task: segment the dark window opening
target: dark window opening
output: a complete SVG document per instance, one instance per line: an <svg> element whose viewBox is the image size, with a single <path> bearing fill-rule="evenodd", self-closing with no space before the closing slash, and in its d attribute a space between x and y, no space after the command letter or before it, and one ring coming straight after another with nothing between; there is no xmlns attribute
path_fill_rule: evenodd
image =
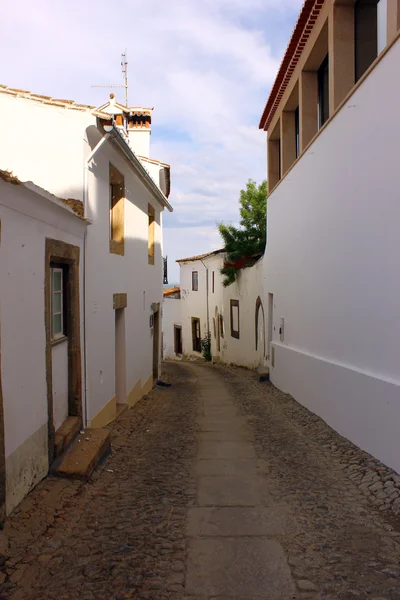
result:
<svg viewBox="0 0 400 600"><path fill-rule="evenodd" d="M355 80L357 82L377 57L378 53L378 13L382 13L377 9L380 3L375 0L356 0L354 7L355 46Z"/></svg>
<svg viewBox="0 0 400 600"><path fill-rule="evenodd" d="M296 158L298 158L300 154L300 130L299 111L299 107L297 107L295 111L295 154Z"/></svg>
<svg viewBox="0 0 400 600"><path fill-rule="evenodd" d="M192 274L192 291L198 291L198 271L193 271Z"/></svg>
<svg viewBox="0 0 400 600"><path fill-rule="evenodd" d="M239 318L239 300L230 300L230 310L231 332L231 337L239 339L240 335Z"/></svg>
<svg viewBox="0 0 400 600"><path fill-rule="evenodd" d="M321 128L329 118L329 58L327 54L318 70L317 74L318 80L318 120L319 128Z"/></svg>
<svg viewBox="0 0 400 600"><path fill-rule="evenodd" d="M192 335L193 347L193 351L197 352L201 352L201 342L200 323L200 319L198 318L193 318L192 316Z"/></svg>
<svg viewBox="0 0 400 600"><path fill-rule="evenodd" d="M174 325L174 350L175 354L181 355L182 353L182 330L181 326L178 326Z"/></svg>

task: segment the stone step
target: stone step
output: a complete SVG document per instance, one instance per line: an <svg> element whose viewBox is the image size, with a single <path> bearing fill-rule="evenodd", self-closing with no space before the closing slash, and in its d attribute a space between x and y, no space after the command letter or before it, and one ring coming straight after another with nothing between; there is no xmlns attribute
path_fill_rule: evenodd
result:
<svg viewBox="0 0 400 600"><path fill-rule="evenodd" d="M60 463L55 470L55 474L62 477L88 479L99 462L103 459L110 449L110 431L106 429L100 428L98 429L88 429L77 437L69 449L62 458Z"/></svg>
<svg viewBox="0 0 400 600"><path fill-rule="evenodd" d="M79 417L70 416L65 420L55 433L55 458L59 457L68 447L81 430L81 421Z"/></svg>

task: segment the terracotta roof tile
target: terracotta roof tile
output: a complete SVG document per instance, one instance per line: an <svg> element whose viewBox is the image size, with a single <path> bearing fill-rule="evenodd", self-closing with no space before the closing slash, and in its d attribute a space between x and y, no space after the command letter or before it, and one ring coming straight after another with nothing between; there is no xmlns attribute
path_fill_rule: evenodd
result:
<svg viewBox="0 0 400 600"><path fill-rule="evenodd" d="M265 107L258 128L267 130L274 116L280 101L286 89L292 73L297 64L325 0L305 0L281 64L270 94Z"/></svg>
<svg viewBox="0 0 400 600"><path fill-rule="evenodd" d="M16 97L20 97L45 104L62 107L70 109L90 112L96 116L107 118L109 115L98 110L94 106L76 103L72 100L55 99L49 96L42 95L19 89L7 87L7 86L0 84L0 94L5 94L12 95Z"/></svg>
<svg viewBox="0 0 400 600"><path fill-rule="evenodd" d="M180 293L180 287L178 286L174 286L176 287L167 288L163 290L163 296L167 297L174 294L179 293Z"/></svg>
<svg viewBox="0 0 400 600"><path fill-rule="evenodd" d="M176 260L177 263L194 261L203 259L226 251L222 248L211 252L196 256L180 259Z"/></svg>
<svg viewBox="0 0 400 600"><path fill-rule="evenodd" d="M17 177L12 174L12 172L1 170L0 171L0 179L1 179L6 182L15 185L23 185L23 181L22 183Z"/></svg>

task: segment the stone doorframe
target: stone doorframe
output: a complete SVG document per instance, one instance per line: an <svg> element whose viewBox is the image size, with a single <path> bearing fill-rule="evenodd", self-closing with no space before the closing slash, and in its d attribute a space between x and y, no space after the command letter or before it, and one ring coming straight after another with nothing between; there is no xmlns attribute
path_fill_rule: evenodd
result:
<svg viewBox="0 0 400 600"><path fill-rule="evenodd" d="M53 412L52 352L51 327L51 263L68 265L67 305L66 309L68 333L68 415L79 417L82 424L82 375L80 333L80 304L79 273L80 247L56 240L46 238L45 253L45 324L46 346L46 372L48 415L48 447L49 467L54 458L55 440L55 434Z"/></svg>

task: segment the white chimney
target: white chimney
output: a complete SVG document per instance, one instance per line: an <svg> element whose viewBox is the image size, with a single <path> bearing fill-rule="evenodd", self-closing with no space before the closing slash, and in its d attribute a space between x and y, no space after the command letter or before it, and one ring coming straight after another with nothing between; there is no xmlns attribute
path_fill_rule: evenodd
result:
<svg viewBox="0 0 400 600"><path fill-rule="evenodd" d="M150 158L150 147L151 125L151 117L152 109L139 107L137 108L129 108L129 114L127 128L129 143L132 149L137 155Z"/></svg>

